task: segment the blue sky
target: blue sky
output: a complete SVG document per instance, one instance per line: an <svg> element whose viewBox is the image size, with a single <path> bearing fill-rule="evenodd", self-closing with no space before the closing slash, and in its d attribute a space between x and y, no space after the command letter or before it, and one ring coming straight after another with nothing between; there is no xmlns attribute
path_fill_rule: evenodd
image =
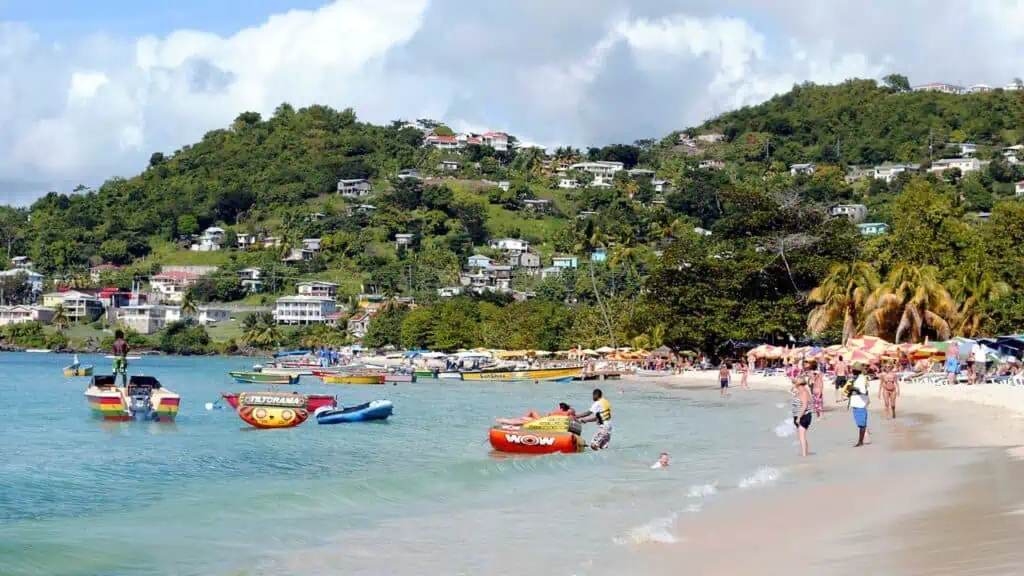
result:
<svg viewBox="0 0 1024 576"><path fill-rule="evenodd" d="M0 20L22 22L28 24L46 39L57 40L99 32L122 36L163 35L178 29L195 29L227 35L247 27L258 25L271 15L295 9L314 9L326 3L322 0L180 0L169 2L155 2L120 0L0 0Z"/></svg>

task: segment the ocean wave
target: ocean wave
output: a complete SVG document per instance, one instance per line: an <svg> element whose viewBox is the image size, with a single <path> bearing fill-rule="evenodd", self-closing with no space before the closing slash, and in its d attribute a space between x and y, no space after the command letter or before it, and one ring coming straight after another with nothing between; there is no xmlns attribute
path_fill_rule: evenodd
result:
<svg viewBox="0 0 1024 576"><path fill-rule="evenodd" d="M780 438L785 438L795 434L795 427L792 418L788 418L777 425L774 429L776 435Z"/></svg>
<svg viewBox="0 0 1024 576"><path fill-rule="evenodd" d="M738 484L738 488L743 489L756 488L772 484L778 480L782 473L778 469L768 466L762 466L753 475L743 478Z"/></svg>
<svg viewBox="0 0 1024 576"><path fill-rule="evenodd" d="M633 545L649 544L653 543L658 544L672 544L680 541L677 537L671 533L671 529L678 516L675 512L670 515L660 518L656 518L650 521L630 529L625 536L613 539L614 543L620 545L634 544Z"/></svg>
<svg viewBox="0 0 1024 576"><path fill-rule="evenodd" d="M709 483L691 486L688 493L688 498L704 498L712 496L717 493L717 482L713 483Z"/></svg>

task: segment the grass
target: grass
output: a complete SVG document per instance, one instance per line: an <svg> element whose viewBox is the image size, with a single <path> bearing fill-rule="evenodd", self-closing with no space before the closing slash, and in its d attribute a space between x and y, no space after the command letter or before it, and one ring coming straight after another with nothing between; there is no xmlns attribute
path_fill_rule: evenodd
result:
<svg viewBox="0 0 1024 576"><path fill-rule="evenodd" d="M153 243L153 250L146 260L164 265L220 266L228 264L231 260L230 256L231 252L225 250L210 252L194 252L190 250L180 249L177 245L167 242Z"/></svg>

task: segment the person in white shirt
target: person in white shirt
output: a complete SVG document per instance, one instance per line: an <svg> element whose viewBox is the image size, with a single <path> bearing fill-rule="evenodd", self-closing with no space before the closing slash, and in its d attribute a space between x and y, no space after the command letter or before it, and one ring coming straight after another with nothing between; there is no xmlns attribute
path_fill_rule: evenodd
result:
<svg viewBox="0 0 1024 576"><path fill-rule="evenodd" d="M984 382L986 370L986 357L983 347L979 344L976 343L972 349L971 359L973 363L974 371L974 383L980 384Z"/></svg>
<svg viewBox="0 0 1024 576"><path fill-rule="evenodd" d="M858 429L858 440L854 447L863 446L867 432L868 420L868 406L870 402L868 381L867 376L860 368L854 368L855 379L850 390L850 394L849 405L851 409L855 423Z"/></svg>

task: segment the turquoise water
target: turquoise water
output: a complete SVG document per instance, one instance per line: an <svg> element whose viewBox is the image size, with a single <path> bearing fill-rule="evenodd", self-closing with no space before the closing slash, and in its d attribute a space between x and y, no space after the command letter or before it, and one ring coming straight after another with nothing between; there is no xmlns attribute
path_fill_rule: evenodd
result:
<svg viewBox="0 0 1024 576"><path fill-rule="evenodd" d="M780 438L773 431L786 414L763 394L745 393L722 401L712 389L686 392L628 387L623 395L617 382L601 383L614 406L615 436L607 452L526 458L502 457L491 452L485 433L496 415L517 415L528 409L549 410L561 399L582 410L588 405L592 384L495 384L431 381L387 387L329 386L305 376L296 391L337 393L344 405L385 397L395 402L395 414L389 422L319 426L312 420L295 429L262 431L248 428L230 409L209 411L203 407L223 392L262 388L233 384L226 372L251 365L247 359L146 357L132 364L132 372L154 375L183 398L176 424L102 422L91 419L83 393L87 379L66 379L59 373L70 357L45 354L4 354L0 356L0 447L0 571L5 575L107 575L328 574L343 571L347 574L502 574L541 569L555 574L594 573L605 555L634 554L634 544L671 538L664 528L680 514L697 513L706 497L773 484L793 455L792 438ZM672 453L673 467L665 472L648 468L662 450ZM82 363L105 367L110 360L82 356Z"/></svg>

